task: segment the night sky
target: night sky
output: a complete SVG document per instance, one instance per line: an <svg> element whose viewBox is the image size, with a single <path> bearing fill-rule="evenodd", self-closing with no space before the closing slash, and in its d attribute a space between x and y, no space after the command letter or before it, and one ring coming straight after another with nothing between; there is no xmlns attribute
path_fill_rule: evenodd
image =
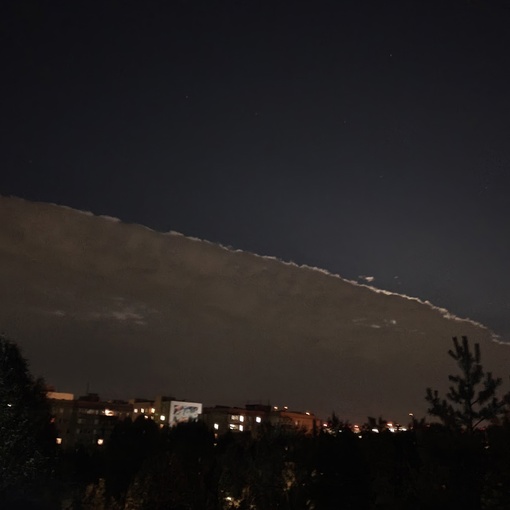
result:
<svg viewBox="0 0 510 510"><path fill-rule="evenodd" d="M0 126L0 194L56 203L145 225L160 231L177 231L232 247L326 269L350 279L369 276L374 286L425 299L458 315L480 321L510 341L510 214L508 205L510 149L510 7L508 2L467 0L435 1L182 1L163 2L114 1L98 2L1 2L0 11L2 82Z"/></svg>

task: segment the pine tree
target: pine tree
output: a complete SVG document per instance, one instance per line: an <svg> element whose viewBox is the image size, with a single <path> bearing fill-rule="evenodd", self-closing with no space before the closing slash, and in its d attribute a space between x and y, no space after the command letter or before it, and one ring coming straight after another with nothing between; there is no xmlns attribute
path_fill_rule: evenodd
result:
<svg viewBox="0 0 510 510"><path fill-rule="evenodd" d="M499 400L496 395L497 390L502 384L501 378L494 378L491 372L485 372L481 364L480 346L477 342L474 346L474 353L470 349L467 337L463 336L461 345L456 337L453 337L454 349L447 352L455 360L462 373L448 376L451 385L445 399L440 398L438 391L427 388L426 399L430 406L428 410L429 414L437 417L448 427L455 430L466 430L472 433L482 422L494 420L506 412L510 401L510 393Z"/></svg>

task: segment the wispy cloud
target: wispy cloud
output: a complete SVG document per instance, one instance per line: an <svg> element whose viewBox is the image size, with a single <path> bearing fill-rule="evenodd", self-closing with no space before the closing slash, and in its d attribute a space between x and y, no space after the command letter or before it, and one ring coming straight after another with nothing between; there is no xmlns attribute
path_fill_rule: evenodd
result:
<svg viewBox="0 0 510 510"><path fill-rule="evenodd" d="M141 304L121 307L124 298L114 298L112 306L104 306L100 309L85 311L55 309L55 310L42 309L36 310L40 313L60 318L64 318L73 319L79 321L111 321L123 323L135 324L141 326L145 326L151 315L158 312Z"/></svg>

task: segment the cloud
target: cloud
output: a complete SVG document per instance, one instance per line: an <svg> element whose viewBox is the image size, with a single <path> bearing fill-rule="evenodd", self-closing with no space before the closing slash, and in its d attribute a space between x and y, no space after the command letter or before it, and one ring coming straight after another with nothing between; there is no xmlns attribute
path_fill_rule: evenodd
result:
<svg viewBox="0 0 510 510"><path fill-rule="evenodd" d="M20 342L33 370L64 391L80 392L87 381L92 381L94 390L116 398L170 394L210 404L242 405L248 400L264 400L326 415L334 409L342 417L359 420L381 414L395 420L404 420L411 408L416 415L425 413L424 390L428 386L446 389L452 368L447 352L453 335L466 335L481 342L485 365L497 375L505 375L510 358L509 348L490 341L494 333L475 321L461 318L431 303L346 279L319 268L313 268L258 255L175 234L161 234L150 229L77 212L72 209L14 199L0 198L0 285L9 291L0 295L0 328Z"/></svg>

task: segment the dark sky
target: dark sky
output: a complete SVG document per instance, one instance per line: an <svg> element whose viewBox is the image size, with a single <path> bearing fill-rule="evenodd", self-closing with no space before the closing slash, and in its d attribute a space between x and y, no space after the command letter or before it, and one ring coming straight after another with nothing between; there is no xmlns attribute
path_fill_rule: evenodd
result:
<svg viewBox="0 0 510 510"><path fill-rule="evenodd" d="M35 200L54 202L143 224L162 231L173 230L250 251L324 268L348 278L373 275L375 286L426 299L457 314L483 322L510 340L510 214L508 205L510 149L510 3L493 1L330 1L174 0L166 2L113 1L99 2L2 2L0 8L2 83L0 126L0 193Z"/></svg>

